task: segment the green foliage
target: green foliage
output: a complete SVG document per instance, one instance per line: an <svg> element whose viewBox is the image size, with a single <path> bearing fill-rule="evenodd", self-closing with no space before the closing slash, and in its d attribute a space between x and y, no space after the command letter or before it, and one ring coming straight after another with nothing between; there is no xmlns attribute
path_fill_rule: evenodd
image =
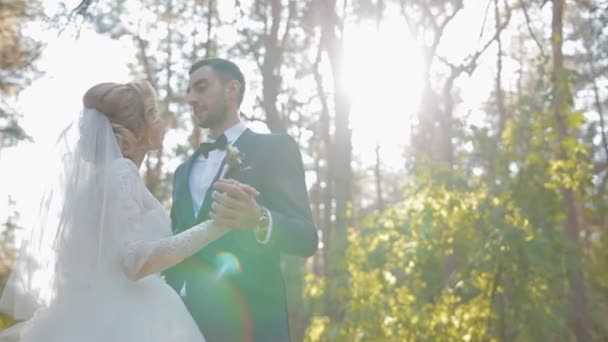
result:
<svg viewBox="0 0 608 342"><path fill-rule="evenodd" d="M19 218L19 214L15 211L11 210L12 211L5 222L0 225L0 293L2 293L9 276L11 266L12 266L15 256L15 250L14 239L15 231L23 228L15 223ZM15 323L13 319L7 315L0 313L0 331L1 331L9 327ZM8 202L10 210L15 203L9 196L9 200Z"/></svg>
<svg viewBox="0 0 608 342"><path fill-rule="evenodd" d="M566 212L561 190L572 189L583 201L591 180L591 164L586 146L575 138L561 138L557 133L557 125L545 98L540 101L529 99L520 104L523 110L509 121L502 136L497 140L484 130L474 130L468 138L495 167L477 176L462 166L453 168L428 162L416 164L412 181L404 190L402 202L382 212L369 216L350 231L346 262L349 281L346 291L347 313L343 322L329 322L324 316L313 319L309 332L309 341L348 340L398 341L456 340L475 341L573 339L568 324L570 311L568 274L573 260L563 235L563 222ZM606 338L607 334L600 322L606 313L607 283L600 270L608 265L605 255L606 236L599 234L584 262L590 295L597 304L591 303L596 336ZM584 125L584 116L579 111L566 115L568 130L577 131ZM309 292L318 293L320 286L309 286ZM314 280L310 284L320 284L323 280Z"/></svg>
<svg viewBox="0 0 608 342"><path fill-rule="evenodd" d="M40 55L41 44L24 33L24 28L42 17L39 1L11 0L13 1L0 1L0 49L0 149L5 146L11 146L22 140L30 138L19 124L20 113L16 110L16 106L13 102L18 94L38 73L34 67L34 63Z"/></svg>
<svg viewBox="0 0 608 342"><path fill-rule="evenodd" d="M344 337L366 340L433 340L450 339L479 340L497 337L498 314L495 301L498 295L509 297L509 306L503 309L509 321L509 333L524 337L526 333L537 333L537 323L554 327L547 334L558 331L561 324L560 318L547 313L561 312L564 289L559 280L563 271L560 243L553 238L559 231L556 224L546 227L535 227L509 193L490 190L481 183L466 189L451 190L440 183L411 194L402 204L368 220L360 230L351 232L348 260L352 283L349 305L350 312L342 331ZM457 266L453 273L446 275L446 259L455 256Z"/></svg>
<svg viewBox="0 0 608 342"><path fill-rule="evenodd" d="M4 315L0 313L0 331L1 331L9 327L15 323L13 319L8 316Z"/></svg>

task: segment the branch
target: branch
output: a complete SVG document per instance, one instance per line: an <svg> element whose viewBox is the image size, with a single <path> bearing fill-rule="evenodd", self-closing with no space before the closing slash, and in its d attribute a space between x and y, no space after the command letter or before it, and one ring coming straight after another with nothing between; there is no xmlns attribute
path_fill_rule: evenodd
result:
<svg viewBox="0 0 608 342"><path fill-rule="evenodd" d="M547 57L541 44L537 38L533 31L533 29L531 26L531 22L527 9L524 4L523 0L519 0L519 2L524 14L528 30L531 36L535 42L539 49L543 58L546 59Z"/></svg>
<svg viewBox="0 0 608 342"><path fill-rule="evenodd" d="M261 122L265 124L267 124L267 123L264 119L256 117L246 115L245 113L241 112L240 115L246 120L252 122Z"/></svg>
<svg viewBox="0 0 608 342"><path fill-rule="evenodd" d="M137 46L141 54L142 62L147 79L150 81L155 89L159 89L157 83L153 73L151 69L151 64L148 57L146 53L146 48L147 42L138 35L133 33L132 35L137 44Z"/></svg>
<svg viewBox="0 0 608 342"><path fill-rule="evenodd" d="M433 28L436 32L439 31L439 27L436 21L434 20L435 16L432 12L430 8L430 6L427 2L423 1L422 4L424 4L422 7L423 15L427 17L430 21Z"/></svg>
<svg viewBox="0 0 608 342"><path fill-rule="evenodd" d="M207 58L212 57L211 55L211 51L212 37L211 39L212 32L214 8L214 5L213 0L210 0L209 3L208 7L207 26L207 41L205 45L206 49L205 53Z"/></svg>
<svg viewBox="0 0 608 342"><path fill-rule="evenodd" d="M426 49L429 57L436 56L436 51L443 37L443 33L448 24L454 19L458 12L462 11L463 5L462 1L458 2L452 13L445 17L439 25L435 20L435 16L431 11L429 3L423 0L421 3L422 10L424 14L430 22L433 28L434 32L433 42L430 47Z"/></svg>
<svg viewBox="0 0 608 342"><path fill-rule="evenodd" d="M416 37L416 32L414 24L413 25L412 20L405 10L405 0L401 0L400 2L400 6L401 14L404 18L410 32L411 37Z"/></svg>
<svg viewBox="0 0 608 342"><path fill-rule="evenodd" d="M62 34L69 24L73 22L75 17L79 16L85 21L90 21L90 22L94 21L94 17L89 11L91 6L96 0L82 0L75 8L66 15L67 19L65 26L59 30L59 33ZM77 37L79 37L81 27L77 27Z"/></svg>
<svg viewBox="0 0 608 342"><path fill-rule="evenodd" d="M488 16L489 10L492 0L488 0L488 4L487 4L485 12L483 21L481 27L480 33L479 36L479 40L481 40L487 20Z"/></svg>
<svg viewBox="0 0 608 342"><path fill-rule="evenodd" d="M595 162L594 164L593 162L594 169L594 173L599 174L603 172L608 169L608 162Z"/></svg>
<svg viewBox="0 0 608 342"><path fill-rule="evenodd" d="M292 25L293 19L295 16L296 9L296 5L295 0L290 0L288 5L289 9L289 13L287 18L285 31L281 39L281 51L285 51L285 48L289 31L290 31Z"/></svg>
<svg viewBox="0 0 608 342"><path fill-rule="evenodd" d="M260 44L255 42L249 33L248 29L244 29L240 31L241 33L245 38L249 46L248 52L252 53L257 66L258 66L259 70L262 70L263 66L261 53L259 51L259 46Z"/></svg>
<svg viewBox="0 0 608 342"><path fill-rule="evenodd" d="M77 14L83 16L87 16L89 7L92 5L93 1L94 0L83 0L72 10L72 14Z"/></svg>
<svg viewBox="0 0 608 342"><path fill-rule="evenodd" d="M173 33L174 31L171 24L171 21L167 21L167 30L166 34L167 44L167 57L165 65L166 75L166 86L167 96L172 96L171 80L173 76L172 70L171 69L173 53L172 49ZM166 16L173 16L173 3L170 1L166 9ZM141 52L144 54L144 51ZM147 60L147 56L145 59Z"/></svg>
<svg viewBox="0 0 608 342"><path fill-rule="evenodd" d="M606 172L599 185L598 190L598 196L600 200L601 201L602 201L606 191L606 186L608 183L608 172Z"/></svg>
<svg viewBox="0 0 608 342"><path fill-rule="evenodd" d="M249 47L248 51L239 47L239 50L243 52L248 52L252 53L257 66L262 71L262 57L259 51L259 47L260 43L254 41L249 32L246 28L244 28L237 31L244 36ZM241 22L246 21L246 14L244 10L240 0L235 0L235 6L239 11ZM256 10L259 9L257 5L260 4L256 3ZM265 26L264 32L266 32L266 28Z"/></svg>
<svg viewBox="0 0 608 342"><path fill-rule="evenodd" d="M348 1L346 0L343 1L342 10L342 15L339 19L338 21L339 25L339 31L341 35L341 38L343 38L344 30L344 26L346 19L347 13ZM337 17L338 15L337 11L334 11L335 16Z"/></svg>
<svg viewBox="0 0 608 342"><path fill-rule="evenodd" d="M469 60L468 63L463 63L457 66L453 64L448 61L443 57L436 55L434 56L439 59L451 69L454 74L454 72L458 73L467 72L469 75L475 69L478 58L488 49L494 41L496 41L502 32L506 27L510 21L511 15L511 9L507 6L507 16L505 20L498 28L495 32L491 39L488 40L481 50L478 51L472 55L466 57L463 61Z"/></svg>
<svg viewBox="0 0 608 342"><path fill-rule="evenodd" d="M598 74L595 65L595 58L593 48L593 43L588 41L589 40L584 40L584 44L587 50L588 54L588 61L592 78L592 84L594 95L594 100L597 112L598 111L600 127L600 132L602 145L607 156L608 154L608 138L606 135L606 124L603 111L602 104L600 100L600 91L597 82ZM589 21L591 32L591 39L594 40L600 36L596 31L594 26L593 19L595 8L591 8L590 13Z"/></svg>
<svg viewBox="0 0 608 342"><path fill-rule="evenodd" d="M447 17L444 20L439 27L438 35L435 38L434 48L436 48L438 45L443 35L443 33L446 27L454 18L457 14L457 13L461 11L463 7L463 4L461 0L454 9L452 13Z"/></svg>

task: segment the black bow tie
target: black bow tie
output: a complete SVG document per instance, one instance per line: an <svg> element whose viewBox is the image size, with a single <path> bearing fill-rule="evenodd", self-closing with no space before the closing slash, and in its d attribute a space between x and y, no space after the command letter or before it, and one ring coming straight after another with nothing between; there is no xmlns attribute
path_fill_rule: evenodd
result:
<svg viewBox="0 0 608 342"><path fill-rule="evenodd" d="M197 155L201 155L201 154L206 158L208 158L209 152L216 150L225 150L227 145L227 139L226 137L223 133L220 137L213 142L209 142L201 143L196 153Z"/></svg>

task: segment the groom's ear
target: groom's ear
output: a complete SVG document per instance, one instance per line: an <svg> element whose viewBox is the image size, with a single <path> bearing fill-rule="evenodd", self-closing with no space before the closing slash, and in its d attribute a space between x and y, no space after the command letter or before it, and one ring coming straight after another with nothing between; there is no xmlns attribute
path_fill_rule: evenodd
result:
<svg viewBox="0 0 608 342"><path fill-rule="evenodd" d="M231 80L227 85L226 90L228 95L233 99L238 102L238 97L241 86L240 82L236 80Z"/></svg>

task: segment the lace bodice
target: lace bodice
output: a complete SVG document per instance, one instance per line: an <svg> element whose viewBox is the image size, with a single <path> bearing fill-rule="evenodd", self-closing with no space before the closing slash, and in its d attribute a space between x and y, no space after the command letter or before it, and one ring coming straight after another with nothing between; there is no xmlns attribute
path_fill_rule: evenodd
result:
<svg viewBox="0 0 608 342"><path fill-rule="evenodd" d="M225 233L225 229L217 226L210 221L206 221L177 235L171 235L171 221L160 204L146 188L141 179L135 165L129 159L120 159L113 164L112 171L116 177L115 206L119 215L125 223L125 227L115 227L119 241L119 261L124 272L130 279L135 280L150 274L162 271L179 263Z"/></svg>

